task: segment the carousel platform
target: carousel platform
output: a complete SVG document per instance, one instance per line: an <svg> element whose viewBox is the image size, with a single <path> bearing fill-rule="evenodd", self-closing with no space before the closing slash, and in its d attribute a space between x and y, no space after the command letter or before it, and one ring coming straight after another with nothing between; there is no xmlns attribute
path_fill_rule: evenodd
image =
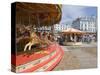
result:
<svg viewBox="0 0 100 75"><path fill-rule="evenodd" d="M53 69L53 67L54 69L56 65L59 64L59 63L62 58L64 53L63 52L62 48L57 44L53 44L49 46L49 47L42 51L33 53L30 55L23 53L25 54L18 55L16 56L12 55L12 60L13 58L12 65L12 71L14 71L18 73L27 72L34 72L45 71L49 71ZM15 60L16 57L16 62Z"/></svg>

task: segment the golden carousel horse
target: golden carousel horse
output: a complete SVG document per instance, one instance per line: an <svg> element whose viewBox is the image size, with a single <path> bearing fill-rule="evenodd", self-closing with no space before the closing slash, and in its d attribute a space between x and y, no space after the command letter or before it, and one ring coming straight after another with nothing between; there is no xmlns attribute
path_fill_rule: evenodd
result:
<svg viewBox="0 0 100 75"><path fill-rule="evenodd" d="M31 32L30 35L30 41L25 45L24 50L25 51L26 51L28 47L28 50L31 50L31 48L33 45L40 44L42 48L43 47L46 46L50 44L51 44L51 42L48 38L48 35L50 34L46 34L44 35L40 34L40 36L36 36L38 35L34 32Z"/></svg>
<svg viewBox="0 0 100 75"><path fill-rule="evenodd" d="M35 32L32 32L30 35L30 41L25 45L24 50L25 51L26 51L28 47L28 50L31 50L32 45L38 44L42 42L41 41L38 36L37 36Z"/></svg>

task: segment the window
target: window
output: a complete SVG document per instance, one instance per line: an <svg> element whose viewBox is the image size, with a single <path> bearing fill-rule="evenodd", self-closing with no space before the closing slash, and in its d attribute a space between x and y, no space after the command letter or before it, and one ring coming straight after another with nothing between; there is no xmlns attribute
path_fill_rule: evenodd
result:
<svg viewBox="0 0 100 75"><path fill-rule="evenodd" d="M85 32L87 29L87 25L85 23Z"/></svg>

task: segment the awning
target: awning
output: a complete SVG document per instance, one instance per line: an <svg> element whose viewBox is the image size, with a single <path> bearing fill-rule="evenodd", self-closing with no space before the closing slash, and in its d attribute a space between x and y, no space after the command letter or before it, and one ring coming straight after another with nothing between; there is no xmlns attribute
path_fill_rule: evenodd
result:
<svg viewBox="0 0 100 75"><path fill-rule="evenodd" d="M86 33L77 29L72 28L68 28L68 29L62 31L62 33L72 33L77 34L81 34Z"/></svg>

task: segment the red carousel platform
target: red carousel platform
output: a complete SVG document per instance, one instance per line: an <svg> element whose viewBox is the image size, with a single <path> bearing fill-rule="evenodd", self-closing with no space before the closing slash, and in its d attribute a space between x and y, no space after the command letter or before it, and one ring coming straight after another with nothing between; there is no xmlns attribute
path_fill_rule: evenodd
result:
<svg viewBox="0 0 100 75"><path fill-rule="evenodd" d="M51 45L41 52L40 50L40 52L32 53L31 55L27 54L23 53L25 54L18 55L16 56L12 55L12 61L13 59L12 64L12 70L18 72L16 73L23 72L35 72L39 71L37 72L42 71L49 71L53 69L61 60L63 56L63 51L61 47L57 44L53 44ZM16 58L16 62L15 60Z"/></svg>

